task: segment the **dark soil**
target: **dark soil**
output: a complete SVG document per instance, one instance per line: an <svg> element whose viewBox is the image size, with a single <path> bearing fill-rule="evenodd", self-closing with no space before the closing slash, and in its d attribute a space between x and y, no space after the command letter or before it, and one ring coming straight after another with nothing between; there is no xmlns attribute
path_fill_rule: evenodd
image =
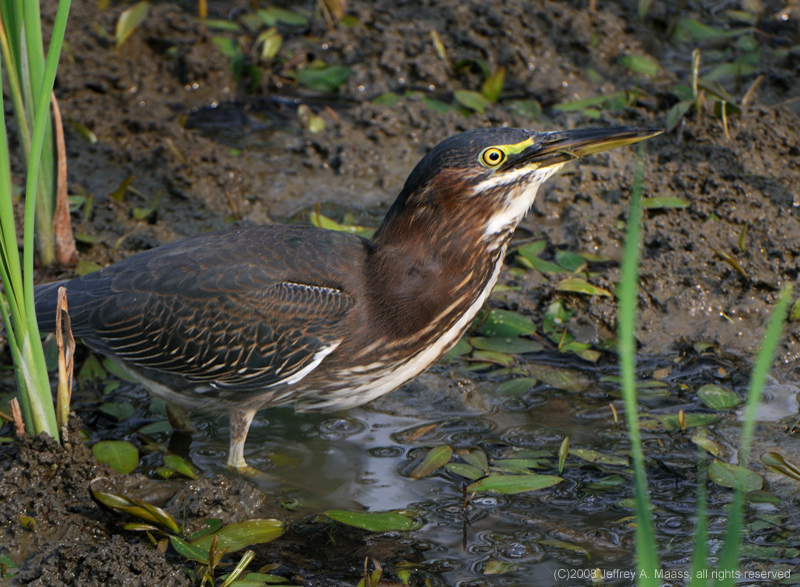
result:
<svg viewBox="0 0 800 587"><path fill-rule="evenodd" d="M453 133L477 127L507 125L541 129L597 125L664 126L676 83L688 84L692 45L668 40L679 18L714 19L697 3L655 3L644 22L637 21L635 1L599 2L595 13L583 2L502 0L458 1L349 1L348 12L358 24L329 28L321 17L307 30L285 30L282 54L302 64L317 59L351 68L352 75L333 98L294 87L280 63L260 66L261 79L238 82L208 29L178 5L151 5L147 19L121 49L114 46L113 31L123 6L99 11L94 0L74 0L56 93L66 124L70 193L91 195L93 211L73 215L76 232L97 237L97 244L80 244L82 260L102 265L185 236L226 226L304 220L317 203L331 217L352 211L360 224L376 226L413 166L429 148ZM739 114L727 116L727 133L710 106L689 113L677 131L650 140L646 146L645 197L683 197L689 207L645 211L638 339L642 355L676 355L697 343L710 343L735 360L748 360L758 348L764 325L781 287L799 281L800 249L800 30L797 9L784 20L775 16L784 6L766 0L757 25L762 54L754 75L723 82L739 103L758 74L765 78ZM189 576L137 534L121 533L120 518L101 509L90 497L88 483L99 476L127 492L154 495L178 517L185 504L189 520L217 517L230 521L290 514L245 482L219 477L186 484L148 481L142 476L125 480L97 462L75 435L64 448L43 439L21 439L0 458L0 517L3 551L22 565L15 582L40 585L189 585ZM635 160L633 150L621 149L579 160L547 184L517 235L547 239L549 250L581 251L619 260ZM413 560L418 544L368 543L360 533L341 536L341 551L311 563L315 541L328 534L314 520L298 520L279 545L258 554L261 565L280 559L285 577L304 573L309 584L355 583L366 553L379 558L392 552ZM550 302L559 297L579 313L570 325L577 340L597 344L614 337L617 310L612 299L559 293L539 272L507 273L501 279L522 289L505 295L502 303L539 323ZM505 97L482 113L434 112L414 91L450 103L455 89L479 90L483 77L478 66L453 69L460 60L484 61L492 71L506 67ZM637 87L644 94L624 110L599 112L599 120L552 109L560 103ZM787 326L776 375L790 381L800 381L800 320ZM618 60L626 54L653 55L665 68L655 79L629 74ZM303 127L295 113L295 99L306 103L325 120L326 130L315 135ZM511 98L537 100L544 113L537 120L513 111ZM611 290L620 271L612 261L591 281ZM128 176L136 176L122 203L109 197ZM402 95L392 107L370 102L388 90ZM230 1L216 9L234 13L249 10L247 2ZM133 209L148 207L160 197L156 212L136 221ZM448 60L441 59L431 41L431 30L438 31ZM39 526L33 531L20 528L19 515L33 516ZM99 139L94 145L78 132L81 124ZM63 272L47 269L41 279L61 277ZM720 42L699 43L710 55ZM743 273L723 258L733 256ZM53 15L53 3L46 1L45 14ZM744 250L738 243L745 227Z"/></svg>

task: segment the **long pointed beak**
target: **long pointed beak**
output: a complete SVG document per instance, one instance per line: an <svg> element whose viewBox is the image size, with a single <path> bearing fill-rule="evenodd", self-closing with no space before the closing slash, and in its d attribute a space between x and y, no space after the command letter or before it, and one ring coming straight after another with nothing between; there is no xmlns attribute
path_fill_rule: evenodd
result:
<svg viewBox="0 0 800 587"><path fill-rule="evenodd" d="M528 164L535 162L539 163L538 168L544 168L592 154L628 145L651 138L662 133L663 129L653 128L614 127L610 128L593 128L541 133L536 137L534 145L525 150L521 159L516 165L521 163Z"/></svg>

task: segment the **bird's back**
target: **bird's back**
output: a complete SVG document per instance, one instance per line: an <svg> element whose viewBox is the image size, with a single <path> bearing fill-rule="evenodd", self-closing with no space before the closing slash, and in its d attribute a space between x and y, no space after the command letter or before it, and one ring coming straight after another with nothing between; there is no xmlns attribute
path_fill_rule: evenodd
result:
<svg viewBox="0 0 800 587"><path fill-rule="evenodd" d="M73 333L94 349L116 358L144 379L189 396L201 396L212 407L223 407L226 402L239 403L273 388L278 392L310 371L347 336L349 315L360 302L362 268L371 243L349 234L312 228L276 225L235 229L201 235L138 254L98 272L72 280L40 286L35 290L37 315L42 331L53 331L58 286L65 285ZM198 397L186 402L197 406Z"/></svg>

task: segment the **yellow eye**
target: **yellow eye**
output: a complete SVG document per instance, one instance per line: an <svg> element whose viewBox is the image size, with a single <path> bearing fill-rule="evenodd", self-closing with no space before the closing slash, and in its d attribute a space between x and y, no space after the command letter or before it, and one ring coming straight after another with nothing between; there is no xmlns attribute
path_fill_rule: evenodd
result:
<svg viewBox="0 0 800 587"><path fill-rule="evenodd" d="M483 165L490 167L496 167L505 161L506 157L505 153L500 149L494 147L484 150L480 159Z"/></svg>

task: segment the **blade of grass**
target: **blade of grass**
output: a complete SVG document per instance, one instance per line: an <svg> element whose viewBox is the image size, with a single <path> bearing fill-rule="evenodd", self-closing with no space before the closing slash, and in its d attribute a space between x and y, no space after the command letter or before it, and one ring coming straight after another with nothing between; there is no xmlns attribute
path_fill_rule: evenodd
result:
<svg viewBox="0 0 800 587"><path fill-rule="evenodd" d="M34 263L34 226L37 198L30 195L36 193L42 152L49 114L50 101L63 42L71 0L59 0L48 52L44 67L43 77L37 85L39 91L33 115L34 119L30 163L27 176L24 225L23 274L23 294L27 331L23 339L23 370L30 395L32 416L34 420L34 433L45 431L54 438L58 438L58 430L53 402L35 312L33 275ZM38 2L34 13L38 17ZM30 27L26 22L26 36ZM25 364L30 358L31 364Z"/></svg>
<svg viewBox="0 0 800 587"><path fill-rule="evenodd" d="M781 335L781 331L787 317L793 288L787 284L782 290L778 301L771 315L762 344L751 376L746 403L739 453L739 465L747 466L754 428L757 408L761 401L764 385L774 360ZM739 567L739 553L741 544L743 524L743 504L744 498L742 490L736 490L729 508L729 516L723 548L720 553L718 567L722 572L717 584L727 587L735 585L734 573Z"/></svg>
<svg viewBox="0 0 800 587"><path fill-rule="evenodd" d="M636 168L630 206L625 247L618 290L619 324L618 344L625 411L635 475L636 526L636 554L638 569L638 585L649 587L658 587L660 583L656 576L656 570L660 568L654 531L651 519L645 468L637 414L635 359L636 341L635 337L638 287L638 267L640 255L641 227L641 205L644 165L644 149L640 147L637 155Z"/></svg>
<svg viewBox="0 0 800 587"><path fill-rule="evenodd" d="M708 560L708 540L706 494L706 482L707 476L705 455L701 453L698 457L700 461L699 469L697 494L695 544L690 571L689 587L706 587L707 581L702 572L710 567Z"/></svg>

